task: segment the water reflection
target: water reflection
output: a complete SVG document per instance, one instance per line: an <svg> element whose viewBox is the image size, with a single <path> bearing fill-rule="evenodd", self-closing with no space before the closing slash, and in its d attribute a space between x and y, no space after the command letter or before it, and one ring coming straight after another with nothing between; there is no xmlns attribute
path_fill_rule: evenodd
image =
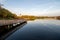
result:
<svg viewBox="0 0 60 40"><path fill-rule="evenodd" d="M60 20L58 19L52 19L46 18L48 19L44 18L46 19L27 19L27 21L31 21L40 20Z"/></svg>
<svg viewBox="0 0 60 40"><path fill-rule="evenodd" d="M13 33L15 33L13 32L21 28L26 24L28 23L26 22L27 23L20 24L16 26L7 25L5 26L1 26L0 29L0 40L2 40L6 38Z"/></svg>
<svg viewBox="0 0 60 40"><path fill-rule="evenodd" d="M60 40L60 25L56 25L56 24L60 24L60 20L37 20L33 21L28 21L27 25L26 25L22 28L18 30L6 39L7 40Z"/></svg>

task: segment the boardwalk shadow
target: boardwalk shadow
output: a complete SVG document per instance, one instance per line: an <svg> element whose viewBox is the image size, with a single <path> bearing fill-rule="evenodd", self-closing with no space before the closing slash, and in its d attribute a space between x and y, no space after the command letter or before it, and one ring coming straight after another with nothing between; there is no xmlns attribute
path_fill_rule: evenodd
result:
<svg viewBox="0 0 60 40"><path fill-rule="evenodd" d="M8 25L4 26L1 26L0 29L0 40L3 40L9 36L17 30L21 28L28 23L26 22L23 23L16 26L6 26Z"/></svg>

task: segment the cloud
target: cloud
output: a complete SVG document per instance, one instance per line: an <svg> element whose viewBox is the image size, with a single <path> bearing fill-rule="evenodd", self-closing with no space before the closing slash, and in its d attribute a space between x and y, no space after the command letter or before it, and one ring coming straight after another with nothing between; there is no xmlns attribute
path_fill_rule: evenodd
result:
<svg viewBox="0 0 60 40"><path fill-rule="evenodd" d="M0 2L3 2L5 0L0 0Z"/></svg>
<svg viewBox="0 0 60 40"><path fill-rule="evenodd" d="M0 0L0 3L3 3L7 1L8 0Z"/></svg>
<svg viewBox="0 0 60 40"><path fill-rule="evenodd" d="M45 13L49 11L51 11L54 6L50 6L42 11Z"/></svg>

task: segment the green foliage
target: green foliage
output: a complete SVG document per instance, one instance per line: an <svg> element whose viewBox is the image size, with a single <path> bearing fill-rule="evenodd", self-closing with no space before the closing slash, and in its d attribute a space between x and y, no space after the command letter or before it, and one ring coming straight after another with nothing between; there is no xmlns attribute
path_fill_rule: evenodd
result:
<svg viewBox="0 0 60 40"><path fill-rule="evenodd" d="M14 19L18 16L17 15L12 13L8 10L4 8L1 8L0 11L0 19Z"/></svg>

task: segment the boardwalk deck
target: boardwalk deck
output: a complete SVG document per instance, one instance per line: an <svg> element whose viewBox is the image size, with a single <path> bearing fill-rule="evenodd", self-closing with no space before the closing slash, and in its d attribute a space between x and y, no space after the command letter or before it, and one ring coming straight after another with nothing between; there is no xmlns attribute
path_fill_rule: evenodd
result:
<svg viewBox="0 0 60 40"><path fill-rule="evenodd" d="M0 20L0 26L7 25L13 24L16 23L21 23L27 20L19 19L21 20Z"/></svg>

